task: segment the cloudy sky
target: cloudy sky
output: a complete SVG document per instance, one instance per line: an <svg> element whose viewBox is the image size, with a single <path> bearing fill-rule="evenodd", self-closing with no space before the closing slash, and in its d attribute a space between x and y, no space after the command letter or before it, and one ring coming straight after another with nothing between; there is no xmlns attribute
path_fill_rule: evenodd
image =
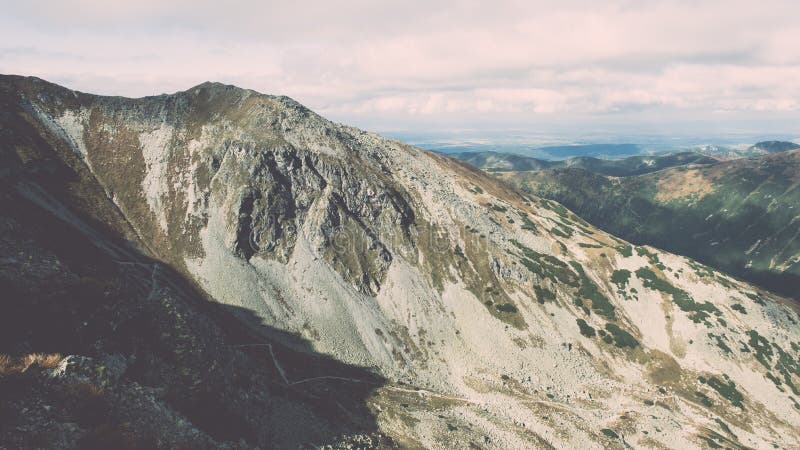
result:
<svg viewBox="0 0 800 450"><path fill-rule="evenodd" d="M800 109L800 4L796 1L720 1L533 1L375 1L163 0L110 1L106 0L0 0L0 72L39 76L74 89L96 93L138 96L182 90L206 80L217 80L264 92L288 95L331 118L379 131L397 130L430 131L441 129L530 129L535 131L614 128L621 133L654 127L666 133L700 129L800 133Z"/></svg>

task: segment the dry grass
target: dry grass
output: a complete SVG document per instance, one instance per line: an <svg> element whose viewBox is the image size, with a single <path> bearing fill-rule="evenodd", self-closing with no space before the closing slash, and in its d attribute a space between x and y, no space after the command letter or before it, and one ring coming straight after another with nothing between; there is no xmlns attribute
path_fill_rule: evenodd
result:
<svg viewBox="0 0 800 450"><path fill-rule="evenodd" d="M713 192L713 188L714 176L707 176L706 172L699 169L684 171L667 171L662 177L658 179L657 187L656 200L662 203L685 198L693 196L695 201Z"/></svg>
<svg viewBox="0 0 800 450"><path fill-rule="evenodd" d="M33 366L41 368L53 368L57 366L63 358L60 354L56 353L51 354L37 353L33 353L20 357L14 357L0 353L0 377L10 375L23 373Z"/></svg>
<svg viewBox="0 0 800 450"><path fill-rule="evenodd" d="M0 377L8 375L13 373L17 373L21 371L17 369L16 359L4 354L0 354Z"/></svg>
<svg viewBox="0 0 800 450"><path fill-rule="evenodd" d="M36 353L26 355L23 359L26 369L34 364L41 368L47 368L49 369L54 368L60 363L63 358L60 354L56 353L50 354Z"/></svg>

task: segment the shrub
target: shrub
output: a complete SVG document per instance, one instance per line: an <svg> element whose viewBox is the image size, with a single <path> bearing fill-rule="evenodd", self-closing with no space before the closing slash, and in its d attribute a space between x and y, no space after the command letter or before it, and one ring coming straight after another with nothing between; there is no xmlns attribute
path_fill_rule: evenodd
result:
<svg viewBox="0 0 800 450"><path fill-rule="evenodd" d="M608 332L613 338L615 345L620 348L628 347L633 348L637 347L639 344L637 340L629 333L616 325L611 323L606 323L605 328Z"/></svg>
<svg viewBox="0 0 800 450"><path fill-rule="evenodd" d="M575 261L571 261L570 263L581 279L581 285L579 289L578 294L584 298L592 302L592 309L598 314L613 320L615 317L615 308L605 296L601 293L597 287L585 273L581 265Z"/></svg>
<svg viewBox="0 0 800 450"><path fill-rule="evenodd" d="M666 293L672 296L674 303L683 311L691 313L689 318L695 322L698 323L707 319L710 312L720 316L721 312L710 302L699 303L694 300L689 293L681 289L677 288L667 281L660 278L649 268L643 267L636 270L635 274L642 282L643 286L649 289L656 290Z"/></svg>
<svg viewBox="0 0 800 450"><path fill-rule="evenodd" d="M610 429L606 428L600 430L606 436L612 439L618 439L619 437L617 433Z"/></svg>
<svg viewBox="0 0 800 450"><path fill-rule="evenodd" d="M633 253L633 247L629 245L624 245L626 246L622 246L616 247L619 252L623 257L628 258L626 257L631 257Z"/></svg>
<svg viewBox="0 0 800 450"><path fill-rule="evenodd" d="M738 391L734 382L729 380L727 383L713 376L707 379L707 384L719 393L723 397L727 399L735 406L744 409L743 401L745 397Z"/></svg>
<svg viewBox="0 0 800 450"><path fill-rule="evenodd" d="M495 307L498 311L509 313L516 313L519 311L518 310L514 305L509 303L504 303L506 304L496 304Z"/></svg>
<svg viewBox="0 0 800 450"><path fill-rule="evenodd" d="M591 338L596 337L596 332L594 328L587 324L587 322L583 319L577 319L577 323L581 334L586 337Z"/></svg>
<svg viewBox="0 0 800 450"><path fill-rule="evenodd" d="M543 304L549 300L555 300L556 297L554 293L548 289L538 286L534 286L534 290L536 294L537 300L538 303Z"/></svg>

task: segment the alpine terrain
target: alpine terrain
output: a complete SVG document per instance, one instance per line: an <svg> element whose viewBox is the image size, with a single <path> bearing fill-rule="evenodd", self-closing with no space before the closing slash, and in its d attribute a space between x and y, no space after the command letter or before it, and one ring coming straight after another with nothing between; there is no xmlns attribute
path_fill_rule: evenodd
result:
<svg viewBox="0 0 800 450"><path fill-rule="evenodd" d="M293 100L210 82L175 94L133 99L82 94L34 78L0 77L0 178L3 182L0 236L0 334L0 447L99 448L484 448L796 448L800 446L800 331L797 304L727 276L687 258L625 242L592 226L556 202L528 195L464 163L324 119Z"/></svg>
<svg viewBox="0 0 800 450"><path fill-rule="evenodd" d="M694 258L713 267L786 295L797 297L800 293L800 192L800 149L791 149L755 157L719 162L714 164L681 166L638 176L615 178L575 168L538 172L509 172L501 174L502 178L524 190L560 202L592 223L631 242L650 245ZM755 145L760 148L791 148L790 143L767 142Z"/></svg>

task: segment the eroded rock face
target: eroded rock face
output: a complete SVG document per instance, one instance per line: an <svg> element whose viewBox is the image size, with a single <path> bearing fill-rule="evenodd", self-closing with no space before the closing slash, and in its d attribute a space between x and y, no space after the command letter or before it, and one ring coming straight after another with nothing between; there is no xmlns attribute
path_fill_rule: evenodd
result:
<svg viewBox="0 0 800 450"><path fill-rule="evenodd" d="M438 448L480 446L497 448L614 446L625 443L636 446L697 446L701 444L761 446L800 444L800 401L791 386L800 386L800 338L796 306L686 259L645 247L636 247L596 229L555 202L527 196L465 165L379 136L329 122L291 100L209 82L174 95L133 99L95 97L28 80L5 81L32 121L50 134L56 158L73 158L114 203L145 249L190 277L215 301L234 308L243 323L268 325L266 337L303 352L290 336L303 337L315 352L380 373L389 383L372 393L368 405L382 430L408 447ZM278 370L283 384L294 387L328 379L324 373L302 378ZM336 376L337 383L365 383L352 376Z"/></svg>

